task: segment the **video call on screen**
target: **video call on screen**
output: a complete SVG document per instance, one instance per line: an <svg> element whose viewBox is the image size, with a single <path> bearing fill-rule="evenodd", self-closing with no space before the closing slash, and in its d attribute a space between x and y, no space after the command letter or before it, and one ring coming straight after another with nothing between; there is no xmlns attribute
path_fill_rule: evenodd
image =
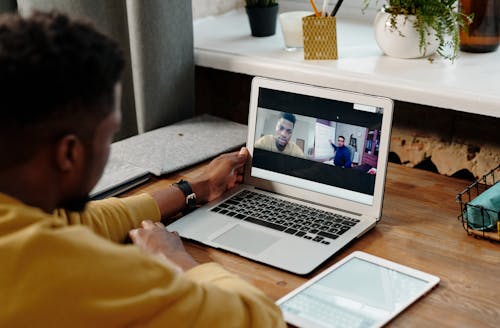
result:
<svg viewBox="0 0 500 328"><path fill-rule="evenodd" d="M381 109L362 105L269 89L261 88L259 94L253 161L252 167L270 171L330 186L344 189L373 196L376 177L382 119ZM281 132L293 125L293 131L288 130L280 139ZM283 144L291 131L291 135L283 150ZM283 123L282 115L289 119ZM295 119L295 124L291 125L289 120Z"/></svg>

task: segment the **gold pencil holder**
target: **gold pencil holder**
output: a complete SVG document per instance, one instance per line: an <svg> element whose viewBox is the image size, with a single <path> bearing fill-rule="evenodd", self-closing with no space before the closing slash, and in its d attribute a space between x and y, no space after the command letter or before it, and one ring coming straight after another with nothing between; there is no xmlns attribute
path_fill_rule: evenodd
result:
<svg viewBox="0 0 500 328"><path fill-rule="evenodd" d="M314 15L310 15L302 18L303 28L304 56L304 60L334 60L338 59L337 49L336 26L336 17L331 16L327 17L318 17Z"/></svg>

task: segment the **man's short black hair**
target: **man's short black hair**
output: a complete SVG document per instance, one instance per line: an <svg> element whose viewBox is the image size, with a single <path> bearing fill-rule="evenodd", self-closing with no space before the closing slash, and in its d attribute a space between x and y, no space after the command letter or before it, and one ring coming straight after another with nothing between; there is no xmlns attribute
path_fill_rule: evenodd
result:
<svg viewBox="0 0 500 328"><path fill-rule="evenodd" d="M113 110L114 87L120 79L124 66L124 57L117 43L97 30L88 22L69 19L66 15L56 12L46 13L36 12L28 18L24 18L17 14L8 14L0 15L0 122L0 137L11 138L11 142L18 142L18 139L25 137L35 142L40 135L72 133L89 133L89 129L83 131L82 125L93 126ZM5 144L0 141L0 146L5 149Z"/></svg>
<svg viewBox="0 0 500 328"><path fill-rule="evenodd" d="M296 119L295 115L287 112L281 112L280 117L293 123L293 125L295 125Z"/></svg>
<svg viewBox="0 0 500 328"><path fill-rule="evenodd" d="M89 107L99 104L112 102L114 84L119 80L124 66L124 59L121 51L116 43L98 31L89 23L71 20L66 16L57 12L47 13L38 12L26 19L16 14L0 15L0 104L2 121L20 124L28 124L43 120L59 111L71 111L68 106L76 103Z"/></svg>
<svg viewBox="0 0 500 328"><path fill-rule="evenodd" d="M338 138L342 138L343 141L345 141L345 137L341 135L339 135Z"/></svg>

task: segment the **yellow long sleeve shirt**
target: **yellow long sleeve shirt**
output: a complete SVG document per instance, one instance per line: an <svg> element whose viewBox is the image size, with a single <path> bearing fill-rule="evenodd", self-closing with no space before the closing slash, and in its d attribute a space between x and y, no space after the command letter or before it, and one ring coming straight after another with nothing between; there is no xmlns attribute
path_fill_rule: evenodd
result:
<svg viewBox="0 0 500 328"><path fill-rule="evenodd" d="M116 242L124 240L129 230L136 227L145 219L159 220L160 214L155 201L147 194L121 199L114 198L90 203L82 214L57 211L53 216L0 193L0 327L161 327L280 327L285 325L278 307L259 290L214 263L200 265L182 274L154 257L146 254L134 245L123 245Z"/></svg>

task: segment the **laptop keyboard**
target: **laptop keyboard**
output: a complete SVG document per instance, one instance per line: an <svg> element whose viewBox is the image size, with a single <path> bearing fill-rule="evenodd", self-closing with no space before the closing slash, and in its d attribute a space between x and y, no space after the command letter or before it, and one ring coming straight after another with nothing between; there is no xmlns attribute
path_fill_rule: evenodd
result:
<svg viewBox="0 0 500 328"><path fill-rule="evenodd" d="M280 231L316 242L327 245L357 224L360 220L321 210L276 198L271 196L250 191L244 190L211 209L211 211Z"/></svg>

